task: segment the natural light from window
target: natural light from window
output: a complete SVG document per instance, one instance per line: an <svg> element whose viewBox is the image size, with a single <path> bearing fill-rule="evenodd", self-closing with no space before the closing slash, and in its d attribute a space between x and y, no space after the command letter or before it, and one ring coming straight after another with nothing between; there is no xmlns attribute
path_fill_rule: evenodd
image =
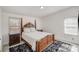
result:
<svg viewBox="0 0 79 59"><path fill-rule="evenodd" d="M70 18L65 18L64 23L64 33L67 34L74 35L78 35L78 18L76 17L68 17Z"/></svg>

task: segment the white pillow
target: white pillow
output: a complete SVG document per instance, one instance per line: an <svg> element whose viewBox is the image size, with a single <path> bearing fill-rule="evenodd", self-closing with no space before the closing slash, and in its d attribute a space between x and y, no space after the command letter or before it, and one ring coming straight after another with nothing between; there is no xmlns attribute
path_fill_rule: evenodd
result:
<svg viewBox="0 0 79 59"><path fill-rule="evenodd" d="M30 28L24 28L24 32L31 32Z"/></svg>
<svg viewBox="0 0 79 59"><path fill-rule="evenodd" d="M35 28L30 28L31 32L37 31L35 29Z"/></svg>

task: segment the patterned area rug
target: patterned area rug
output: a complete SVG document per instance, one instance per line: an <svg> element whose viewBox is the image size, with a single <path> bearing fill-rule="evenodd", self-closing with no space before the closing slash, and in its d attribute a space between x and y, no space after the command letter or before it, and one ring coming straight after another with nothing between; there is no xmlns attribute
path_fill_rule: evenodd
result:
<svg viewBox="0 0 79 59"><path fill-rule="evenodd" d="M56 43L52 44L46 48L43 52L70 52L71 46L70 44L59 41L55 41L55 42ZM8 50L11 52L33 52L33 50L25 43L11 48Z"/></svg>
<svg viewBox="0 0 79 59"><path fill-rule="evenodd" d="M50 45L49 47L44 50L44 52L70 52L71 50L72 45L64 42L59 41L55 41L55 43Z"/></svg>
<svg viewBox="0 0 79 59"><path fill-rule="evenodd" d="M11 48L9 48L10 53L11 52L33 52L33 50L25 43Z"/></svg>

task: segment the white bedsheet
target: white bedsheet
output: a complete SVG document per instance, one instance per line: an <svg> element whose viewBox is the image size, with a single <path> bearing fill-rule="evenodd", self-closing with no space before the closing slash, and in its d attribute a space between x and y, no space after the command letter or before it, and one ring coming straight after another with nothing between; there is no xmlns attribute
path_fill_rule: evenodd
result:
<svg viewBox="0 0 79 59"><path fill-rule="evenodd" d="M40 32L36 31L34 32L28 32L30 33L23 32L22 34L22 38L26 41L31 45L33 50L36 51L36 41L38 41L42 39L43 38L48 35L53 35L50 33L44 32Z"/></svg>

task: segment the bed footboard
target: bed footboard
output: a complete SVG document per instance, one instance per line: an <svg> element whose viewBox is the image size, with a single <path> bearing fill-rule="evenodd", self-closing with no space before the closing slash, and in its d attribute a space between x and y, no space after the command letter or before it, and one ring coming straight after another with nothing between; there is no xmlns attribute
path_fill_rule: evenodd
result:
<svg viewBox="0 0 79 59"><path fill-rule="evenodd" d="M36 42L36 50L37 52L41 52L51 44L54 43L54 35L47 35L47 36L39 41Z"/></svg>

